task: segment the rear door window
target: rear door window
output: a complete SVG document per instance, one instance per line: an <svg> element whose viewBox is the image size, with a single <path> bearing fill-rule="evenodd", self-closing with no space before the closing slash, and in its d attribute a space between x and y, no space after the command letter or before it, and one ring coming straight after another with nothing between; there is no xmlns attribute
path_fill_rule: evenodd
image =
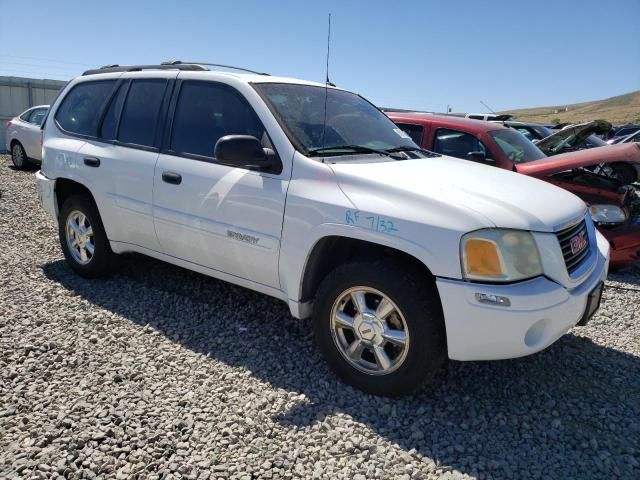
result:
<svg viewBox="0 0 640 480"><path fill-rule="evenodd" d="M144 146L154 146L155 133L161 106L167 83L166 79L145 79L132 81L121 116L117 137L120 142Z"/></svg>
<svg viewBox="0 0 640 480"><path fill-rule="evenodd" d="M174 114L171 138L171 151L213 158L215 143L222 137L226 135L248 135L256 137L264 143L268 142L264 127L253 110L239 93L227 86L211 82L185 81L181 86Z"/></svg>
<svg viewBox="0 0 640 480"><path fill-rule="evenodd" d="M433 151L445 155L459 158L466 159L469 152L481 152L485 154L486 158L491 158L490 152L481 141L471 134L450 129L441 128L436 131L436 135L434 140Z"/></svg>
<svg viewBox="0 0 640 480"><path fill-rule="evenodd" d="M110 96L115 84L115 80L103 80L101 81L91 81L79 83L66 95L56 113L55 118L60 127L67 132L94 137L97 136L98 123L105 103Z"/></svg>
<svg viewBox="0 0 640 480"><path fill-rule="evenodd" d="M424 130L423 126L415 124L397 123L396 125L406 133L409 135L416 145L421 146L423 145Z"/></svg>

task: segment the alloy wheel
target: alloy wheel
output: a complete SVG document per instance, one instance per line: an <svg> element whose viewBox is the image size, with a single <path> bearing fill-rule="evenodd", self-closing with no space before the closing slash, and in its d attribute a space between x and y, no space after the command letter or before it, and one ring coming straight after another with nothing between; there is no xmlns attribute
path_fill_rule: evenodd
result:
<svg viewBox="0 0 640 480"><path fill-rule="evenodd" d="M92 260L95 249L94 236L92 227L86 215L80 211L74 209L67 218L66 227L66 240L69 251L75 261L82 265L86 265Z"/></svg>
<svg viewBox="0 0 640 480"><path fill-rule="evenodd" d="M409 332L402 312L390 298L378 290L368 287L359 286L343 291L334 303L331 313L331 332L337 348L350 365L362 372L373 375L386 375L398 369L406 358L409 347Z"/></svg>

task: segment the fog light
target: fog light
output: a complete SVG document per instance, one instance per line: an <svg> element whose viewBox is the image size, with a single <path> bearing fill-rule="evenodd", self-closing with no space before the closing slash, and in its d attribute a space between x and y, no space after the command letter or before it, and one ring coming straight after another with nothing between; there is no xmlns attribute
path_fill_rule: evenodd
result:
<svg viewBox="0 0 640 480"><path fill-rule="evenodd" d="M485 304L508 307L512 305L510 301L509 298L501 296L491 294L475 293L475 297L478 302Z"/></svg>

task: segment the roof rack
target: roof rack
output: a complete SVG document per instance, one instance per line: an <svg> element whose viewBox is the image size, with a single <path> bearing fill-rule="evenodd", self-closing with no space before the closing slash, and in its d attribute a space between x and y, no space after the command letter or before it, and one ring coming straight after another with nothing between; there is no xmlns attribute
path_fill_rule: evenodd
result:
<svg viewBox="0 0 640 480"><path fill-rule="evenodd" d="M191 65L210 66L229 69L237 70L259 75L270 76L270 74L264 72L260 72L241 67L239 67L228 65L212 63L204 62L188 62L177 60L169 60L171 61L162 62L162 65L169 66L182 66Z"/></svg>
<svg viewBox="0 0 640 480"><path fill-rule="evenodd" d="M115 64L111 65L106 65L96 69L87 70L82 74L83 76L103 73L126 72L149 70L169 70L173 69L189 71L205 71L209 69L199 64L173 64L163 63L156 65L151 64L147 65L123 65L123 66Z"/></svg>
<svg viewBox="0 0 640 480"><path fill-rule="evenodd" d="M97 69L86 70L82 76L104 73L127 72L147 70L172 70L195 71L207 71L209 66L237 70L259 75L269 76L269 74L235 66L203 62L187 62L176 60L170 60L158 64L136 65L120 65L116 64L103 66Z"/></svg>

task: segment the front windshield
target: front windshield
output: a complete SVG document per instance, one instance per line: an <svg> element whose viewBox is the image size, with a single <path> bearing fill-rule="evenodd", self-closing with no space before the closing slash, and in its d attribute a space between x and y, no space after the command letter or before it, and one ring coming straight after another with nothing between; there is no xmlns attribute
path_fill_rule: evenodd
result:
<svg viewBox="0 0 640 480"><path fill-rule="evenodd" d="M509 129L488 132L499 147L507 156L511 160L516 163L523 163L542 159L547 157L541 150L528 140L518 131Z"/></svg>
<svg viewBox="0 0 640 480"><path fill-rule="evenodd" d="M297 145L309 154L317 151L323 155L338 155L358 153L364 153L368 150L379 152L397 149L420 149L409 136L394 124L373 105L356 94L333 88L295 84L262 83L254 85L276 113L284 127L290 134ZM325 91L326 93L326 126L324 125L325 113Z"/></svg>
<svg viewBox="0 0 640 480"><path fill-rule="evenodd" d="M540 135L540 138L544 138L549 136L555 133L552 129L543 125L535 125L531 127Z"/></svg>

